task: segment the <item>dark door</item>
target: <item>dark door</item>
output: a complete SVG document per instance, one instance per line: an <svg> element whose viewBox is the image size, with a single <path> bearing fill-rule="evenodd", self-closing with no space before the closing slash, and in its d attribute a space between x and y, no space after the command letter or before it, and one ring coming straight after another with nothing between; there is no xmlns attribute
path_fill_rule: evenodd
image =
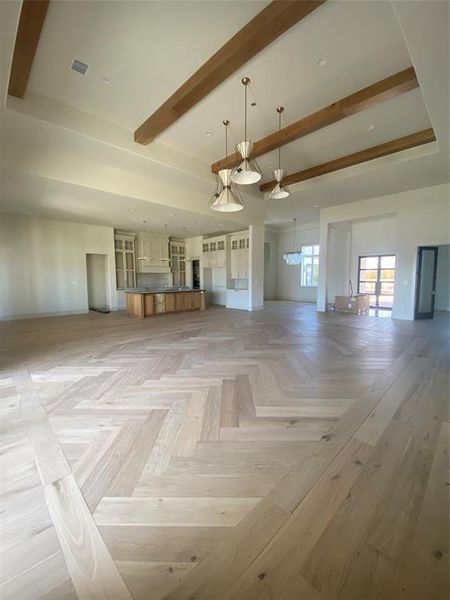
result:
<svg viewBox="0 0 450 600"><path fill-rule="evenodd" d="M415 319L432 319L434 315L435 295L437 266L438 252L438 247L425 246L418 248L417 264L416 283L415 308Z"/></svg>
<svg viewBox="0 0 450 600"><path fill-rule="evenodd" d="M370 306L373 308L379 308L392 309L393 305L394 295L395 261L395 255L372 255L368 256L359 256L358 283L358 294L370 294Z"/></svg>

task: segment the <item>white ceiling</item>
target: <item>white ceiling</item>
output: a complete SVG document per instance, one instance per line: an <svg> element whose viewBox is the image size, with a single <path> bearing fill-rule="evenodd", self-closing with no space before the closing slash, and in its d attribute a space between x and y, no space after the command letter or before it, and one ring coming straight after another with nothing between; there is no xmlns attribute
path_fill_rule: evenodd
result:
<svg viewBox="0 0 450 600"><path fill-rule="evenodd" d="M93 222L106 222L122 227L129 220L130 201L147 202L163 221L165 206L179 213L193 231L201 211L203 224L216 230L221 218L203 219L214 182L208 173L209 165L224 156L223 118L231 119L231 143L239 141L243 134L243 87L239 82L243 75L251 76L250 99L257 105L249 110L250 137L256 141L277 128L276 105L285 105L284 124L291 123L361 88L412 65L416 67L421 87L332 125L283 147L282 164L291 173L434 125L440 146L430 153L406 155L401 161L382 161L363 169L295 186L289 199L276 202L259 199L255 202L266 210L266 223L280 224L296 215L300 222L317 222L322 207L440 183L448 179L445 132L437 126L435 105L442 108L442 100L448 93L442 48L448 46L448 3L423 0L412 2L330 0L260 53L147 147L132 143L133 130L226 41L269 2L231 0L164 2L131 1L100 2L89 1L51 2L33 66L26 100L10 103L2 142L8 151L7 168L8 198L2 197L3 210L14 197L10 210L24 210ZM100 170L109 168L129 176L107 186L84 175L93 165ZM52 179L95 189L88 203L83 192L75 192L47 183ZM271 171L277 161L276 151L259 158L265 181L272 179ZM114 124L127 142L107 139L104 126L95 127L94 120ZM84 78L68 69L74 57L92 65ZM136 192L132 177L162 182L160 187L147 184L149 193ZM173 165L184 156L192 158L192 176ZM414 30L408 22L408 10L421 25ZM79 176L69 158L76 155ZM316 65L319 58L326 58L326 66ZM51 203L46 203L44 194L53 194ZM40 118L52 124L38 127ZM364 129L369 123L376 127L369 133ZM103 75L111 79L109 85L102 82ZM432 36L423 33L425 27L434 32ZM250 193L258 195L257 185Z"/></svg>
<svg viewBox="0 0 450 600"><path fill-rule="evenodd" d="M240 227L212 212L208 215L198 215L192 212L120 195L68 183L26 174L2 171L2 194L0 198L0 212L9 212L52 219L115 227L122 229L160 233L165 232L172 236L187 237L212 233L234 231Z"/></svg>

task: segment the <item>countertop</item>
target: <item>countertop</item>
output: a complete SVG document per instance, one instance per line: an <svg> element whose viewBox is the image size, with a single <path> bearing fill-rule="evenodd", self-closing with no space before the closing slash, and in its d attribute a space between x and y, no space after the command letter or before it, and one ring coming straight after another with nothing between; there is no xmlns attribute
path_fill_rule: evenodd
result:
<svg viewBox="0 0 450 600"><path fill-rule="evenodd" d="M124 289L125 293L144 294L174 293L199 292L204 292L204 289L197 289L177 287L169 288L147 288L141 287L139 288L132 288Z"/></svg>

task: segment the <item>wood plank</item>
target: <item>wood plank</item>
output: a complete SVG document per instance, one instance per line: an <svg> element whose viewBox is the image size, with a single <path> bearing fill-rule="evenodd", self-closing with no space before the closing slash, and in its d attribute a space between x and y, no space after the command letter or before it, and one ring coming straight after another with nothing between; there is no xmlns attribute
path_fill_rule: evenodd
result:
<svg viewBox="0 0 450 600"><path fill-rule="evenodd" d="M436 141L433 129L429 128L364 150L349 155L343 156L331 161L292 174L285 177L284 184L289 185L317 177L382 157L397 153L402 151ZM275 181L265 182L260 187L261 192L267 192L274 188Z"/></svg>
<svg viewBox="0 0 450 600"><path fill-rule="evenodd" d="M152 526L190 526L231 527L237 525L248 512L260 501L256 498L216 498L212 497L204 498L151 498L147 497L119 498L104 497L100 503L94 515L95 520L98 525L112 525L129 526L133 525Z"/></svg>
<svg viewBox="0 0 450 600"><path fill-rule="evenodd" d="M101 537L73 476L69 475L51 485L45 485L45 497L59 540L69 572L80 600L96 598L100 599L107 598L113 600L133 600L131 595L117 569L106 546Z"/></svg>
<svg viewBox="0 0 450 600"><path fill-rule="evenodd" d="M413 66L375 83L348 96L287 126L286 127L255 142L252 153L252 157L258 157L282 146L350 116L386 101L410 90L417 88L419 85ZM216 174L220 169L232 168L238 165L242 159L238 153L233 153L228 157L211 164L211 171Z"/></svg>
<svg viewBox="0 0 450 600"><path fill-rule="evenodd" d="M41 404L40 400L28 371L23 370L14 374L14 380L19 397L22 411L26 416L26 424L38 471L44 485L55 481L69 474L71 470L50 424L46 413Z"/></svg>
<svg viewBox="0 0 450 600"><path fill-rule="evenodd" d="M293 0L278 1L274 0L239 31L205 63L167 100L135 131L134 136L135 141L142 144L149 143L247 62L277 38L320 6L325 0L304 0L300 2Z"/></svg>
<svg viewBox="0 0 450 600"><path fill-rule="evenodd" d="M8 90L8 94L20 98L24 96L29 79L34 58L46 16L49 4L49 0L23 0L15 44L11 67Z"/></svg>

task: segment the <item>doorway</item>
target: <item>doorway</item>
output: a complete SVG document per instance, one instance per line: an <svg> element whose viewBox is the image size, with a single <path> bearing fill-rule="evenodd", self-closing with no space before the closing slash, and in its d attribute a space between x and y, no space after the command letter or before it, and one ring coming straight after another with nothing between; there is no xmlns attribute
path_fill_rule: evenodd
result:
<svg viewBox="0 0 450 600"><path fill-rule="evenodd" d="M370 294L370 307L392 310L394 298L395 260L395 255L373 255L369 256L360 256L358 267L358 294Z"/></svg>
<svg viewBox="0 0 450 600"><path fill-rule="evenodd" d="M418 248L417 261L416 283L415 304L414 319L432 319L434 316L436 289L437 263L438 261L438 247L432 246L424 246Z"/></svg>
<svg viewBox="0 0 450 600"><path fill-rule="evenodd" d="M88 306L89 310L103 310L107 309L107 255L99 254L86 254L87 285L88 297Z"/></svg>
<svg viewBox="0 0 450 600"><path fill-rule="evenodd" d="M192 261L192 288L195 289L200 289L200 260L196 259Z"/></svg>

